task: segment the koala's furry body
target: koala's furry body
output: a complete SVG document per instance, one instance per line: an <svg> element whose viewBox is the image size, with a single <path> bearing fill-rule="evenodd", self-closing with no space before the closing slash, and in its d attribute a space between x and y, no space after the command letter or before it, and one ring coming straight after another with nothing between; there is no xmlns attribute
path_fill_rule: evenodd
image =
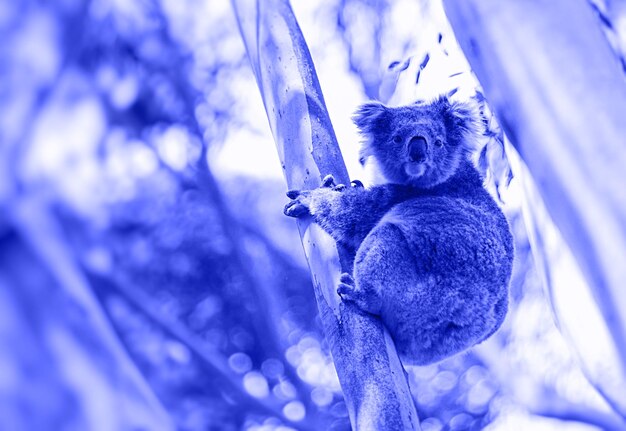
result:
<svg viewBox="0 0 626 431"><path fill-rule="evenodd" d="M288 194L293 200L285 207L285 214L296 217L310 214L336 241L355 253L353 275L343 274L338 290L344 301L351 301L365 311L380 316L395 341L399 354L405 364L423 365L439 361L467 349L489 337L502 323L508 307L508 287L513 261L513 240L506 219L497 204L484 188L482 179L470 158L476 136L481 132L474 108L470 104L449 102L447 98L442 97L430 103L391 108L374 102L363 105L353 119L366 139L361 152L361 158L374 157L390 183L366 189L362 187L332 187L332 180L326 180L325 187L305 192L293 191Z"/></svg>

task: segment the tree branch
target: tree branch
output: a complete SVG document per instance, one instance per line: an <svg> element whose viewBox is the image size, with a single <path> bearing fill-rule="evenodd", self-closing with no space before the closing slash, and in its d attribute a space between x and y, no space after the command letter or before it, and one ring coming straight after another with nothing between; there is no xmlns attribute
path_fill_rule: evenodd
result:
<svg viewBox="0 0 626 431"><path fill-rule="evenodd" d="M58 349L55 353L63 371L63 379L80 400L82 406L99 405L99 412L123 408L119 412L119 418L111 417L112 422L118 420L130 428L144 427L160 430L172 429L173 423L117 337L111 325L97 301L64 240L62 228L50 214L44 201L36 196L13 201L10 210L12 224L24 242L58 285L58 289L46 285L46 293L63 298L63 303L83 317L81 329L92 338L87 344L78 337L70 343L74 330L71 318L58 310L53 313L57 337L67 337L68 343L73 349ZM87 406L78 415L85 418L87 424L98 424L103 418ZM81 372L90 377L87 385L76 384L76 371L70 368L82 362L86 367ZM132 401L133 412L124 411L123 405ZM98 351L97 360L93 360L93 353ZM62 335L66 330L68 334Z"/></svg>
<svg viewBox="0 0 626 431"><path fill-rule="evenodd" d="M285 417L281 410L281 405L274 401L254 398L246 391L241 380L229 367L225 359L219 354L210 350L202 339L178 322L158 312L153 300L139 289L130 289L123 287L119 280L110 281L107 277L88 271L86 274L102 303L110 291L118 294L146 318L154 324L166 335L175 339L187 347L211 373L215 380L215 387L223 390L228 389L239 405L246 405L250 409L265 415L277 417L286 424L295 429L305 431L315 429L306 424L300 424L292 421Z"/></svg>

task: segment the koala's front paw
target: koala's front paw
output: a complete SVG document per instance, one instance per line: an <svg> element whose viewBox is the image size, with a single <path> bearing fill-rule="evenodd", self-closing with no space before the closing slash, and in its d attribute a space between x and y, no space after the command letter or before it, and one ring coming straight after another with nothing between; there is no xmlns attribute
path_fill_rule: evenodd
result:
<svg viewBox="0 0 626 431"><path fill-rule="evenodd" d="M326 175L323 179L319 188L305 191L297 190L291 190L287 192L287 196L293 200L285 206L283 211L285 215L292 217L302 217L307 215L311 215L323 217L325 213L319 214L319 209L336 195L334 192L342 190L346 187L342 185L336 185L333 175Z"/></svg>
<svg viewBox="0 0 626 431"><path fill-rule="evenodd" d="M288 216L297 218L305 216L310 214L310 210L309 205L310 205L309 192L296 190L291 190L287 192L287 195L292 201L286 204L284 208L283 213Z"/></svg>

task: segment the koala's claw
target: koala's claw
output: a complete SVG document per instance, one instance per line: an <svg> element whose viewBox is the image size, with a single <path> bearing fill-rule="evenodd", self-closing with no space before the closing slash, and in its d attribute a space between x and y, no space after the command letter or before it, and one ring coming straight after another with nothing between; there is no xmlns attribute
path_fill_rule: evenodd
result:
<svg viewBox="0 0 626 431"><path fill-rule="evenodd" d="M329 188L335 186L335 182L334 178L332 174L329 174L325 176L322 181L321 187Z"/></svg>
<svg viewBox="0 0 626 431"><path fill-rule="evenodd" d="M301 202L297 200L294 200L286 204L283 211L285 215L292 217L300 217L309 214L309 208Z"/></svg>
<svg viewBox="0 0 626 431"><path fill-rule="evenodd" d="M335 191L342 191L346 189L346 186L344 184L340 184L333 187L334 192Z"/></svg>
<svg viewBox="0 0 626 431"><path fill-rule="evenodd" d="M337 290L338 295L345 301L350 301L351 299L351 294L353 293L355 286L349 285L343 283L339 283Z"/></svg>
<svg viewBox="0 0 626 431"><path fill-rule="evenodd" d="M355 282L352 276L348 273L343 273L340 277L340 282L337 289L337 293L345 300L352 300L352 298L356 292L356 287Z"/></svg>
<svg viewBox="0 0 626 431"><path fill-rule="evenodd" d="M296 199L301 193L301 191L299 190L294 189L292 190L287 191L286 195L291 199Z"/></svg>
<svg viewBox="0 0 626 431"><path fill-rule="evenodd" d="M381 308L379 297L374 296L362 289L362 287L357 286L354 279L350 273L343 273L340 278L340 282L337 289L337 293L341 296L342 301L352 303L360 309L370 314L379 315Z"/></svg>
<svg viewBox="0 0 626 431"><path fill-rule="evenodd" d="M358 180L352 180L351 183L352 187L356 187L363 188L364 186L362 182Z"/></svg>
<svg viewBox="0 0 626 431"><path fill-rule="evenodd" d="M354 279L350 273L342 273L340 277L340 281L343 283L349 284L351 285L355 285L355 283Z"/></svg>

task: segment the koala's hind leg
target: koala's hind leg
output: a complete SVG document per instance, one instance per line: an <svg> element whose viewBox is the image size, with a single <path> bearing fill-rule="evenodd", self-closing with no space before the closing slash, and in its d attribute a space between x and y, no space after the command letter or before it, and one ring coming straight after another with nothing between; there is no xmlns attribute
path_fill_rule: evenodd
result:
<svg viewBox="0 0 626 431"><path fill-rule="evenodd" d="M376 226L366 237L357 251L354 263L354 277L348 274L342 275L338 291L343 300L353 302L361 309L372 314L379 315L382 310L385 284L392 280L396 274L393 262L389 261L390 249L396 247L397 241L395 237L398 233L396 228L387 223L383 223Z"/></svg>
<svg viewBox="0 0 626 431"><path fill-rule="evenodd" d="M369 233L357 251L354 263L354 283L356 292L351 293L352 297L356 297L355 302L364 310L374 314L384 314L389 312L388 307L398 301L402 302L406 299L407 291L415 291L416 277L415 259L410 252L404 235L397 226L388 222L381 222ZM391 310L395 312L400 310Z"/></svg>

